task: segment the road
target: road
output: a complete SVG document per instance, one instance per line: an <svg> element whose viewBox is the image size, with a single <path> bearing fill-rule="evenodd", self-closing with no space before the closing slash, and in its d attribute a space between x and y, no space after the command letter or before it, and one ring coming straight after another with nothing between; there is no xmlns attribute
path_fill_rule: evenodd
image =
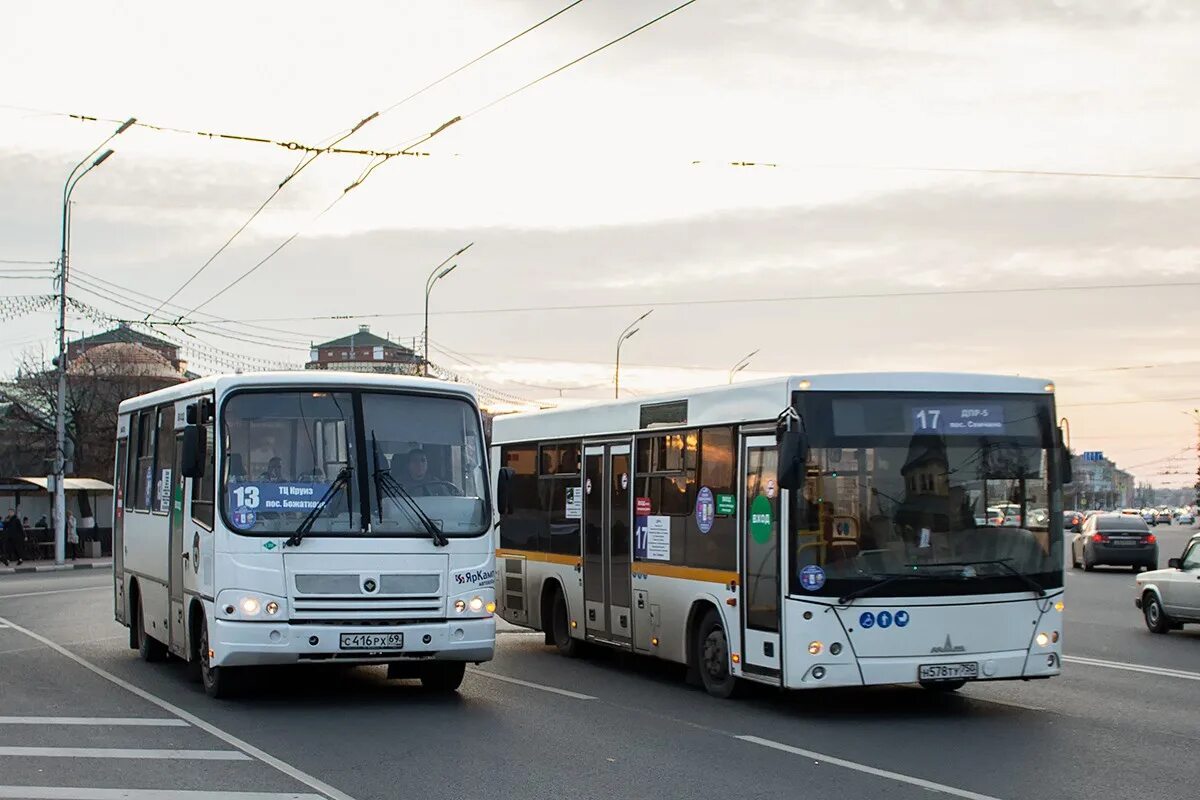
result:
<svg viewBox="0 0 1200 800"><path fill-rule="evenodd" d="M1200 743L1200 626L1158 637L1147 632L1132 602L1132 574L1126 570L1068 571L1065 644L1070 661L1062 678L1042 682L969 685L956 696L938 696L913 687L795 693L753 691L742 700L718 701L684 685L676 667L609 653L568 661L542 645L540 635L504 632L496 660L470 672L459 697L430 697L413 684L385 681L382 669L269 671L260 675L248 696L232 702L211 701L188 679L183 664L142 664L112 619L109 578L101 572L6 576L0 580L0 798L105 800L281 800L288 797L375 800L398 798L782 798L928 798L930 789L973 800L1067 798L1194 798L1200 772L1195 756ZM1178 554L1187 531L1160 526L1161 561Z"/></svg>

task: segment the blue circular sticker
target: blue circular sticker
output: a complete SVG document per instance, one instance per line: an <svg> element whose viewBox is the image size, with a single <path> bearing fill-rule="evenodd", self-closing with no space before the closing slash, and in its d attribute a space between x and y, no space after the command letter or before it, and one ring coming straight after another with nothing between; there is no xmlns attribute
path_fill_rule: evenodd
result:
<svg viewBox="0 0 1200 800"><path fill-rule="evenodd" d="M709 487L705 486L699 490L695 507L695 516L698 527L701 534L708 534L712 528L715 517L715 505L713 493Z"/></svg>
<svg viewBox="0 0 1200 800"><path fill-rule="evenodd" d="M821 589L825 583L825 572L820 566L814 565L807 565L800 570L799 577L800 582L803 588L808 591L816 591Z"/></svg>
<svg viewBox="0 0 1200 800"><path fill-rule="evenodd" d="M893 617L891 613L887 611L880 611L877 616L877 621L881 629L890 627L893 621Z"/></svg>
<svg viewBox="0 0 1200 800"><path fill-rule="evenodd" d="M870 612L863 612L859 618L859 624L861 628L866 629L872 628L875 623L875 616Z"/></svg>
<svg viewBox="0 0 1200 800"><path fill-rule="evenodd" d="M249 529L253 527L256 521L256 513L252 510L243 507L239 507L231 514L231 521L236 528L243 529Z"/></svg>
<svg viewBox="0 0 1200 800"><path fill-rule="evenodd" d="M902 628L906 626L910 620L909 613L905 610L900 610L895 613L894 620L896 626Z"/></svg>

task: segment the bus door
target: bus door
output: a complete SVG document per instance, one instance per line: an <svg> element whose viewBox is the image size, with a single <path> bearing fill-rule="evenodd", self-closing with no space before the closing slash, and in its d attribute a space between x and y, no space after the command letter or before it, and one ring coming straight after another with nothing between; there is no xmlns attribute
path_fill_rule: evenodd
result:
<svg viewBox="0 0 1200 800"><path fill-rule="evenodd" d="M584 568L585 630L588 638L598 639L627 647L632 647L631 523L632 519L631 462L631 447L628 443L586 445L584 453Z"/></svg>
<svg viewBox="0 0 1200 800"><path fill-rule="evenodd" d="M782 675L780 609L781 586L780 575L780 530L786 530L781 515L777 443L774 435L748 435L743 431L741 467L741 565L743 645L743 671L749 674L779 681Z"/></svg>
<svg viewBox="0 0 1200 800"><path fill-rule="evenodd" d="M114 614L118 622L125 622L124 571L123 565L124 557L124 524L126 484L128 456L128 432L130 416L119 419L115 464L112 549L114 584ZM120 438L124 434L125 438Z"/></svg>
<svg viewBox="0 0 1200 800"><path fill-rule="evenodd" d="M182 433L175 435L173 456L170 461L173 465L168 486L164 488L168 499L169 539L168 554L169 561L170 651L186 658L186 629L183 610L183 583L185 574L183 533L184 507L184 481L181 474L182 446Z"/></svg>

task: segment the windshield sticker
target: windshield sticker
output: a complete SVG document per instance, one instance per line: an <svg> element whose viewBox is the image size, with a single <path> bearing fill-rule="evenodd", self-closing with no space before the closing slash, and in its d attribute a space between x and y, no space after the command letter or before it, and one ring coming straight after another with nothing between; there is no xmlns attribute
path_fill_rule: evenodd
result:
<svg viewBox="0 0 1200 800"><path fill-rule="evenodd" d="M715 503L713 493L709 487L705 486L699 490L695 507L695 516L698 527L701 534L707 534L711 531L715 517Z"/></svg>
<svg viewBox="0 0 1200 800"><path fill-rule="evenodd" d="M281 482L258 481L230 483L228 487L228 499L230 507L258 512L265 511L309 511L316 507L331 484L323 482Z"/></svg>
<svg viewBox="0 0 1200 800"><path fill-rule="evenodd" d="M247 530L253 527L256 521L256 513L252 510L241 507L234 510L231 516L231 521L234 527L243 530Z"/></svg>
<svg viewBox="0 0 1200 800"><path fill-rule="evenodd" d="M628 473L622 473L620 477L620 486L622 490L628 489L629 482L629 478Z"/></svg>
<svg viewBox="0 0 1200 800"><path fill-rule="evenodd" d="M906 610L898 610L894 616L895 625L900 628L906 627L910 619L909 614Z"/></svg>
<svg viewBox="0 0 1200 800"><path fill-rule="evenodd" d="M774 499L776 492L776 484L774 479L768 479L766 483L766 497Z"/></svg>
<svg viewBox="0 0 1200 800"><path fill-rule="evenodd" d="M823 568L817 565L807 565L800 570L799 576L802 587L808 591L818 591L824 586L826 577Z"/></svg>
<svg viewBox="0 0 1200 800"><path fill-rule="evenodd" d="M883 629L890 627L893 621L893 615L888 611L882 611L877 614L877 621L880 628Z"/></svg>
<svg viewBox="0 0 1200 800"><path fill-rule="evenodd" d="M871 612L863 612L859 618L859 626L864 629L869 629L873 627L875 623L875 615Z"/></svg>
<svg viewBox="0 0 1200 800"><path fill-rule="evenodd" d="M716 514L720 516L728 516L733 515L736 511L736 496L733 494L717 494L715 500Z"/></svg>
<svg viewBox="0 0 1200 800"><path fill-rule="evenodd" d="M565 518L571 520L577 520L582 518L583 498L583 493L580 487L566 487L565 504Z"/></svg>
<svg viewBox="0 0 1200 800"><path fill-rule="evenodd" d="M928 528L920 528L920 535L918 547L921 548L929 548L931 545L931 530Z"/></svg>
<svg viewBox="0 0 1200 800"><path fill-rule="evenodd" d="M754 542L765 545L770 542L773 528L773 515L772 504L768 496L759 494L752 502L750 509L750 534Z"/></svg>
<svg viewBox="0 0 1200 800"><path fill-rule="evenodd" d="M640 559L647 560L669 561L671 548L671 533L670 529L671 517L667 516L655 515L657 516L636 516L635 521L635 557Z"/></svg>
<svg viewBox="0 0 1200 800"><path fill-rule="evenodd" d="M650 498L646 497L637 497L635 501L635 516L649 516L652 512L652 503Z"/></svg>

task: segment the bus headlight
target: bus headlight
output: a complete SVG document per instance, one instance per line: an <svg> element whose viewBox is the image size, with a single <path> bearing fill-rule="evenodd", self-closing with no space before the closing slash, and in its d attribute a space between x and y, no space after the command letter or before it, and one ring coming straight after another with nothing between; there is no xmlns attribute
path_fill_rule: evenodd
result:
<svg viewBox="0 0 1200 800"><path fill-rule="evenodd" d="M455 601L454 606L456 612L461 614L465 612L466 606L466 602L461 599Z"/></svg>
<svg viewBox="0 0 1200 800"><path fill-rule="evenodd" d="M818 641L811 641L808 647L808 651L811 655L815 656L820 654L823 650L823 646L822 642Z"/></svg>
<svg viewBox="0 0 1200 800"><path fill-rule="evenodd" d="M248 621L275 621L286 617L286 602L283 598L259 592L234 589L221 592L215 605L218 618Z"/></svg>
<svg viewBox="0 0 1200 800"><path fill-rule="evenodd" d="M240 602L240 609L243 615L248 616L255 616L261 611L261 605L258 599L254 597L243 597Z"/></svg>
<svg viewBox="0 0 1200 800"><path fill-rule="evenodd" d="M483 609L484 601L479 596L475 596L469 601L468 605L471 611L477 613Z"/></svg>
<svg viewBox="0 0 1200 800"><path fill-rule="evenodd" d="M277 614L279 610L279 604L275 601L269 601L265 606L265 610L267 614L273 616Z"/></svg>
<svg viewBox="0 0 1200 800"><path fill-rule="evenodd" d="M1035 638L1036 643L1041 647L1044 647L1048 645L1050 641L1050 638L1048 634L1044 632L1039 632Z"/></svg>

